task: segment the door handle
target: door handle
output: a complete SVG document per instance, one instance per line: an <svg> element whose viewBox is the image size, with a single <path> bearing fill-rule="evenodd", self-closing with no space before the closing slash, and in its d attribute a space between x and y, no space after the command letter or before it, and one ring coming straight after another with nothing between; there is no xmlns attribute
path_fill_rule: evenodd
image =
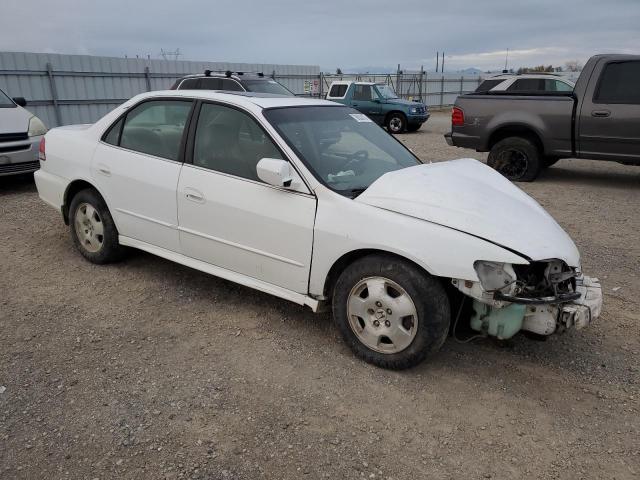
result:
<svg viewBox="0 0 640 480"><path fill-rule="evenodd" d="M595 117L601 117L599 118L609 117L611 113L610 111L606 110L595 110L597 111L592 111L592 116Z"/></svg>
<svg viewBox="0 0 640 480"><path fill-rule="evenodd" d="M204 195L200 192L194 189L190 188L186 188L185 191L185 197L189 200L198 203L203 203L205 202Z"/></svg>

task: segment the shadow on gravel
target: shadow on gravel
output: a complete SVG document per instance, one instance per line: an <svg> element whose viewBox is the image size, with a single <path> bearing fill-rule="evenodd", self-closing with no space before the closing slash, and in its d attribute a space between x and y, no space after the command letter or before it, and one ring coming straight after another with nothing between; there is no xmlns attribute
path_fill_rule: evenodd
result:
<svg viewBox="0 0 640 480"><path fill-rule="evenodd" d="M0 196L28 192L35 192L36 188L32 172L28 174L5 176L0 177Z"/></svg>
<svg viewBox="0 0 640 480"><path fill-rule="evenodd" d="M624 166L624 171L615 171L600 169L585 169L580 166L567 163L560 163L542 171L540 175L536 181L541 183L548 182L560 183L561 184L567 183L578 185L626 189L640 186L640 167L634 166Z"/></svg>

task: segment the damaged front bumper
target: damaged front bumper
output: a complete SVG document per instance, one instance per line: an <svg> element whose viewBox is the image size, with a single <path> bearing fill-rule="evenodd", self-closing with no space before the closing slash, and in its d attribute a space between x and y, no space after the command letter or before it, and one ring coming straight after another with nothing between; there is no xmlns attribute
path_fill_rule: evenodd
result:
<svg viewBox="0 0 640 480"><path fill-rule="evenodd" d="M599 317L602 309L602 291L598 279L584 276L576 277L574 292L562 293L554 296L534 297L527 297L496 292L486 292L478 282L474 282L454 279L452 283L463 293L473 299L473 310L470 323L473 329L501 339L509 339L521 330L544 336L563 332L569 329L581 329L589 325Z"/></svg>

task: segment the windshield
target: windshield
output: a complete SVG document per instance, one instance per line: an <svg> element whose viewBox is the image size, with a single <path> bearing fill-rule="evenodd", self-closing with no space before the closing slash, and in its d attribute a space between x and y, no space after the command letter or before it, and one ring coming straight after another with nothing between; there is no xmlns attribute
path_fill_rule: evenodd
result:
<svg viewBox="0 0 640 480"><path fill-rule="evenodd" d="M265 79L263 80L243 80L243 84L248 91L263 93L291 96L295 95L292 92L276 81L271 79Z"/></svg>
<svg viewBox="0 0 640 480"><path fill-rule="evenodd" d="M381 176L388 172L420 164L419 160L397 140L374 123L369 118L355 110L347 107L314 106L312 107L291 107L266 110L264 114L269 121L317 178L330 188L342 194L354 197L361 193Z"/></svg>
<svg viewBox="0 0 640 480"><path fill-rule="evenodd" d="M393 88L389 85L376 85L377 88L382 97L386 99L392 99L399 98L396 94Z"/></svg>
<svg viewBox="0 0 640 480"><path fill-rule="evenodd" d="M14 102L1 90L0 91L0 108L7 107L14 107L16 106Z"/></svg>

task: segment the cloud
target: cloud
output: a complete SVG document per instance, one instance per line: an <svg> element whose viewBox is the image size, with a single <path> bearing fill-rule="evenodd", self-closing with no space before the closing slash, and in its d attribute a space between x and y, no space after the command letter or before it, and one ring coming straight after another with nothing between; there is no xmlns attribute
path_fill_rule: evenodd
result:
<svg viewBox="0 0 640 480"><path fill-rule="evenodd" d="M399 62L403 68L435 68L435 51L446 52L446 66L453 70L474 66L484 69L501 69L504 64L504 55L509 47L509 65L514 67L541 64L561 64L570 59L584 60L595 53L617 51L638 51L640 32L637 22L640 17L640 0L538 0L534 2L517 2L501 0L451 0L437 5L423 0L404 0L400 3L378 0L325 0L321 2L301 2L297 0L245 0L241 2L225 0L184 0L180 2L158 2L154 0L110 0L106 3L77 0L4 0L0 24L0 50L77 53L117 56L138 55L159 58L160 50L181 48L184 59L260 63L315 64L329 71L371 65L395 67Z"/></svg>

